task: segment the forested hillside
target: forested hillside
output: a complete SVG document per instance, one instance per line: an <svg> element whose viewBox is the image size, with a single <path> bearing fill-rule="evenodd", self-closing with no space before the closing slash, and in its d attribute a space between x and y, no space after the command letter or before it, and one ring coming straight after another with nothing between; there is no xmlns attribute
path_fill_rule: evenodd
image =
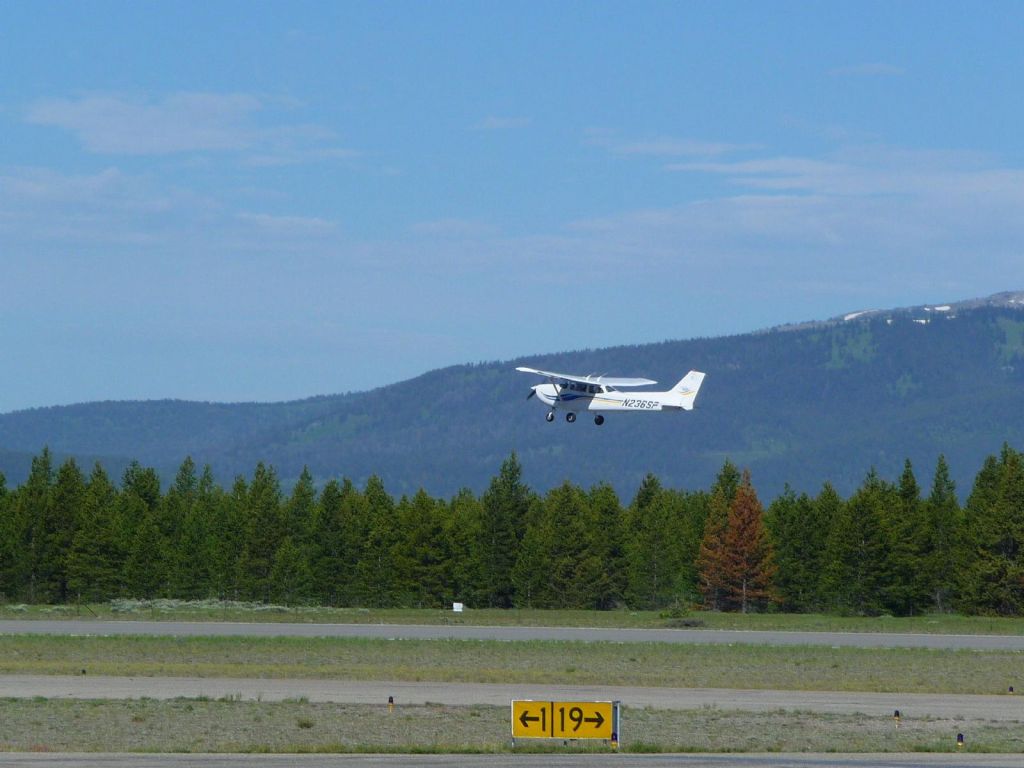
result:
<svg viewBox="0 0 1024 768"><path fill-rule="evenodd" d="M788 490L764 506L750 474L725 461L707 489L688 491L667 488L654 474L644 477L625 504L607 483L585 489L567 481L541 494L529 488L515 454L505 459L480 496L465 490L446 500L420 492L397 498L374 476L362 487L332 479L319 486L307 471L287 494L273 469L262 464L224 489L187 458L164 493L154 470L132 462L117 483L97 463L87 475L72 458L56 466L47 450L34 458L26 483L9 490L0 475L0 602L63 603L130 597L209 598L350 606L443 606L459 600L473 607L612 608L706 608L741 611L771 610L909 615L954 609L968 613L1021 615L1024 605L1024 456L1009 446L982 461L964 506L959 505L944 457L936 458L930 481L919 482L913 464L906 462L897 482L888 482L869 469L847 499L827 483L813 496Z"/></svg>
<svg viewBox="0 0 1024 768"><path fill-rule="evenodd" d="M683 489L707 487L726 458L752 471L762 492L776 496L786 484L815 494L827 480L841 493L853 492L870 466L890 480L901 472L904 458L925 466L944 453L958 487L968 488L978 465L996 444L1024 444L1024 305L1016 293L1000 301L944 308L867 313L854 318L737 336L581 351L448 368L370 392L320 397L291 403L229 405L170 401L98 403L17 412L0 416L0 465L12 484L26 478L27 457L47 446L59 457L107 457L104 464L116 475L131 458L155 468L166 486L185 454L212 467L215 479L226 485L261 461L273 466L287 489L306 467L318 478L348 478L358 485L377 474L393 492L451 495L464 487L481 493L498 463L515 450L533 487L548 490L566 480L588 487L602 481L627 494L650 472L668 487ZM571 372L648 376L670 386L692 367L708 373L693 413L611 415L601 428L585 417L574 424L544 422L542 408L524 399L535 379L513 370L518 363Z"/></svg>

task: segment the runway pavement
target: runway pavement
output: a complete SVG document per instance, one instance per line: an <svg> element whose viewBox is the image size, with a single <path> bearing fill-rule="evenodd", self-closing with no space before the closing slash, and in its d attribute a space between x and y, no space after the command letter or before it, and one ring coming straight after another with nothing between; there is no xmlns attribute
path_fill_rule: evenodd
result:
<svg viewBox="0 0 1024 768"><path fill-rule="evenodd" d="M563 755L559 754L433 755L342 755L190 754L0 753L0 768L189 768L373 768L422 766L432 768L593 768L845 768L1021 768L1021 755L963 754L739 754L591 754Z"/></svg>
<svg viewBox="0 0 1024 768"><path fill-rule="evenodd" d="M697 644L809 645L839 647L877 648L881 647L1024 651L1024 635L959 635L937 634L756 631L693 629L633 629L432 625L270 623L93 620L68 620L0 620L0 634L115 635L318 637L402 639L446 639L524 641L543 640L589 642L647 642Z"/></svg>

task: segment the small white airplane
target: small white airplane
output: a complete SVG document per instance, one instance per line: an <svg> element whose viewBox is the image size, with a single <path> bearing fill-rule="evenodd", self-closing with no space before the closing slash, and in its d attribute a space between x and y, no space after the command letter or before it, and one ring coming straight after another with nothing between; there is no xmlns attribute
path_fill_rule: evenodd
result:
<svg viewBox="0 0 1024 768"><path fill-rule="evenodd" d="M604 424L604 417L600 411L645 411L691 410L706 373L691 370L681 381L668 391L646 391L631 393L618 392L618 388L628 388L652 385L658 382L644 378L620 378L601 376L580 376L556 373L527 367L517 367L517 371L539 375L548 378L548 383L533 385L527 399L535 396L550 409L545 417L548 422L554 421L556 408L566 410L565 421L574 422L579 411L597 411L594 420L597 425Z"/></svg>

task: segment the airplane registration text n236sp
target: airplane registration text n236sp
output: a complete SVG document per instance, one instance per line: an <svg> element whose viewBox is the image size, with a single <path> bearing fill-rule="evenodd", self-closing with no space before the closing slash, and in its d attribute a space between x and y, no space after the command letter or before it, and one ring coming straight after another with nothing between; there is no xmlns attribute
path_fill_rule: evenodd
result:
<svg viewBox="0 0 1024 768"><path fill-rule="evenodd" d="M605 419L603 412L654 412L692 410L699 390L705 377L705 373L691 370L672 388L666 391L648 391L624 392L619 390L653 385L658 382L644 378L628 378L601 376L583 376L557 373L519 366L516 370L544 377L549 381L532 386L527 399L535 396L547 408L546 419L550 422L555 420L555 410L564 410L566 421L574 422L580 411L595 411L594 423L601 426Z"/></svg>

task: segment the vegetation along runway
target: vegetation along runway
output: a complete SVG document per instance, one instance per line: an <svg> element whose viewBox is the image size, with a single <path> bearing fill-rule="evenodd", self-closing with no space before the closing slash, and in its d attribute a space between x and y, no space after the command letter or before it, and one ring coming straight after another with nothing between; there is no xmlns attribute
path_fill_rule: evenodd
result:
<svg viewBox="0 0 1024 768"><path fill-rule="evenodd" d="M320 755L298 754L273 755L181 754L144 754L84 753L72 754L0 753L0 765L4 768L213 768L379 768L404 767L441 768L594 768L761 768L1020 768L1020 755L954 754L867 755L863 754L790 754L780 753L736 755L650 754L598 754L576 755L563 754L441 755Z"/></svg>
<svg viewBox="0 0 1024 768"><path fill-rule="evenodd" d="M648 629L439 625L358 624L223 622L65 620L0 620L0 634L101 635L153 635L183 637L203 636L319 637L404 639L447 639L525 641L544 640L578 642L644 642L698 644L758 644L780 646L808 645L838 647L881 648L915 648L1024 651L1024 635L913 634L909 633L835 632L692 629Z"/></svg>

